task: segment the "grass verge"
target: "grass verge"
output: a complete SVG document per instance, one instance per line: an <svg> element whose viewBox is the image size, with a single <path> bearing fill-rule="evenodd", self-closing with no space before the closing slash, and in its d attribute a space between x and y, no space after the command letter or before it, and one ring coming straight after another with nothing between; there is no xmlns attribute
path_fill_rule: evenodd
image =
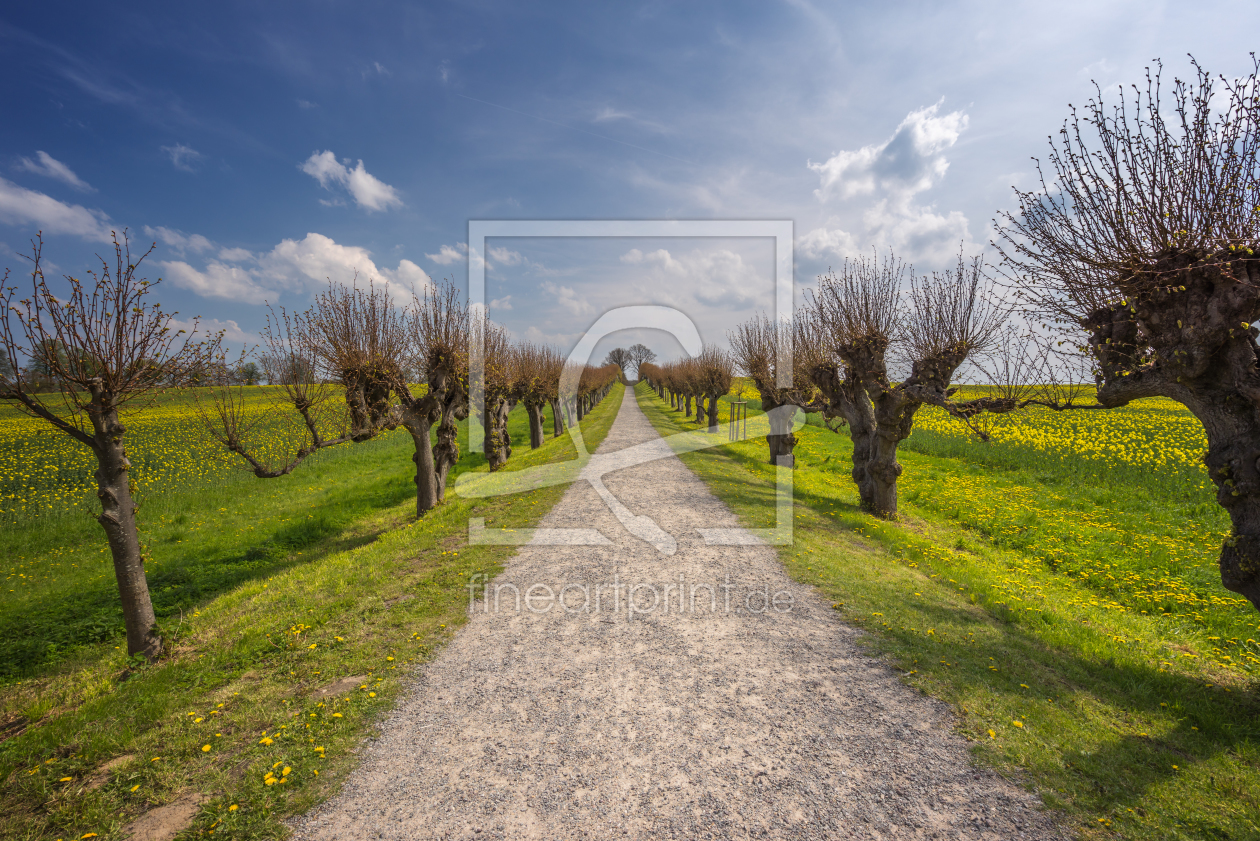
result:
<svg viewBox="0 0 1260 841"><path fill-rule="evenodd" d="M1123 503L1130 488L1100 488L1053 495L1019 472L996 473L959 460L905 453L900 522L883 522L859 511L848 472L850 447L847 437L808 425L799 432L794 545L779 550L789 575L817 587L852 624L868 631L864 644L887 657L908 684L951 705L978 761L1026 780L1086 838L1239 839L1260 837L1260 687L1248 671L1221 660L1219 644L1190 613L1170 615L1129 607L1102 574L1082 577L1049 563L1038 543L1011 539L1010 511L993 503L1025 493L1045 506L1061 505L1064 521L1075 516L1081 533L1106 531L1072 505L1093 491ZM681 457L750 528L774 525L774 487L765 441L759 438ZM660 433L697 428L641 384L637 398ZM1078 556L1104 565L1135 553L1113 534ZM1197 610L1204 621L1256 621L1226 604Z"/></svg>
<svg viewBox="0 0 1260 841"><path fill-rule="evenodd" d="M534 525L564 493L563 485L485 501L455 498L416 521L409 448L385 446L295 477L293 483L260 483L255 495L241 494L214 514L205 511L177 526L185 536L167 542L170 567L213 578L214 557L255 558L204 592L187 596L178 625L167 618L168 656L120 681L126 657L109 642L76 645L72 655L52 661L0 689L0 709L8 737L0 745L0 838L116 838L130 821L153 807L200 795L204 798L185 837L210 832L237 838L281 838L286 832L281 821L328 798L354 766L356 748L398 696L409 669L431 657L465 619L466 581L473 572L495 576L513 548L465 544L468 516L485 516L487 527L522 528ZM574 451L567 435L531 452L520 410L512 417L514 452L508 470L573 458ZM40 608L69 622L81 575L75 572L46 583ZM623 394L619 385L582 421L583 434L592 449L607 435ZM367 489L377 487L381 493L347 512L337 509ZM180 545L217 546L209 556L178 554ZM461 459L460 470L485 469L482 455ZM294 544L272 539L295 531L305 535Z"/></svg>

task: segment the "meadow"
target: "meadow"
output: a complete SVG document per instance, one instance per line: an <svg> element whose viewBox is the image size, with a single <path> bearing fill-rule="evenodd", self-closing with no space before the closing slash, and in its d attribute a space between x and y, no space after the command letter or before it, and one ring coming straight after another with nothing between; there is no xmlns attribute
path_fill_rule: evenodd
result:
<svg viewBox="0 0 1260 841"><path fill-rule="evenodd" d="M791 575L823 591L849 622L866 630L868 648L891 659L907 683L950 704L978 759L1032 785L1087 838L1210 839L1260 837L1260 615L1220 584L1215 560L1228 523L1195 459L1204 444L1192 416L1162 401L1147 401L1116 413L1087 411L1071 417L1032 413L1013 420L986 445L934 409L920 412L914 434L901 446L900 521L888 523L861 513L849 474L851 445L843 429L836 435L811 415L796 447L794 544L779 551ZM763 438L681 456L750 527L774 524L773 476ZM696 428L642 385L639 401L660 432ZM743 380L720 405L723 423L729 416L729 400L741 393L756 414L756 392Z"/></svg>
<svg viewBox="0 0 1260 841"><path fill-rule="evenodd" d="M0 593L0 824L1 838L110 838L138 813L195 789L219 793L202 806L191 831L249 838L283 837L283 819L325 799L355 764L354 751L402 688L401 673L432 656L463 620L468 575L497 573L511 548L466 545L467 516L485 516L490 527L526 528L558 501L563 486L493 500L451 500L416 522L410 436L401 431L318 453L287 478L259 481L203 433L191 396L171 394L129 425L148 575L168 651L156 665L137 669L125 657L112 566L91 507L90 464L67 438L9 414L0 419L0 465L7 469L0 533L7 583ZM1198 460L1203 435L1186 411L1159 400L1113 412L1029 413L995 422L985 444L937 410L924 408L902 450L901 519L889 524L858 511L846 436L809 415L797 446L795 544L780 551L790 574L819 588L913 686L950 704L979 761L1035 786L1086 838L1260 838L1260 623L1253 608L1220 585L1215 556L1228 525ZM773 480L764 439L751 439L683 458L750 527L774 524ZM530 452L523 411L512 412L513 469L574 457L566 436ZM641 385L639 401L661 432L696 427ZM620 386L582 422L589 447L606 435L620 401ZM281 449L288 433L283 425L262 426L259 440ZM454 472L486 469L483 455L466 453ZM741 393L759 411L750 383L740 380L720 408ZM261 387L250 394L260 412L271 394Z"/></svg>
<svg viewBox="0 0 1260 841"><path fill-rule="evenodd" d="M195 790L216 793L202 804L187 834L279 839L287 834L283 819L327 798L355 763L355 751L400 691L406 670L432 656L466 618L468 576L497 573L512 547L467 545L468 517L485 517L488 527L523 528L535 524L564 493L564 485L486 500L464 500L449 492L447 503L416 521L411 438L405 431L320 452L288 476L264 482L220 457L191 418L187 396L169 395L158 405L178 422L150 427L132 421L142 494L139 514L148 576L167 651L155 665L139 667L126 658L117 592L102 533L84 499L82 477L60 470L76 456L44 440L31 449L59 470L27 470L27 487L59 499L36 514L18 511L0 530L0 550L11 563L9 584L0 599L0 839L113 838L138 814ZM506 471L576 457L569 437L551 438L538 450L530 450L525 412L519 408L509 417L514 453ZM581 423L588 445L598 445L612 424L622 391L619 385ZM144 459L181 444L191 455L166 472L143 473ZM452 474L486 469L484 455L465 453Z"/></svg>

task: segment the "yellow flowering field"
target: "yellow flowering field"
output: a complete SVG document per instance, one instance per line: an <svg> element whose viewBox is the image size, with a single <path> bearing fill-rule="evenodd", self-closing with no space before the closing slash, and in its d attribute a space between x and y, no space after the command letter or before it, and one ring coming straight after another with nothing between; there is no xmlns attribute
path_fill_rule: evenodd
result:
<svg viewBox="0 0 1260 841"><path fill-rule="evenodd" d="M25 521L79 511L93 511L96 505L94 480L95 460L90 450L42 420L25 415L10 405L0 405L0 523ZM161 395L155 404L125 416L134 490L140 500L172 491L195 488L245 474L245 463L209 436L198 410L197 395L188 392ZM250 438L251 447L263 457L279 457L295 448L297 415L290 410L277 419L267 413L282 394L280 387L259 386L245 389L247 412L260 423Z"/></svg>
<svg viewBox="0 0 1260 841"><path fill-rule="evenodd" d="M1201 459L1207 444L1201 425L1188 410L1175 401L1151 397L1118 409L1055 411L1036 407L1017 413L988 417L985 429L992 438L991 446L1018 448L1038 461L1062 461L1066 458L1077 459L1104 468L1132 468L1174 476L1203 490L1211 486ZM975 441L974 433L940 409L925 405L915 416L915 431L959 442Z"/></svg>

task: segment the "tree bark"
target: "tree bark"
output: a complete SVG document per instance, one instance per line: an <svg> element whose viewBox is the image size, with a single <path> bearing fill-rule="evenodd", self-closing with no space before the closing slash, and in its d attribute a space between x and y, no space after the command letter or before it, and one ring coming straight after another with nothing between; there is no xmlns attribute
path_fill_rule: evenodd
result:
<svg viewBox="0 0 1260 841"><path fill-rule="evenodd" d="M529 424L531 449L536 449L542 446L545 436L543 427L544 419L544 404L540 402L527 404L526 409Z"/></svg>
<svg viewBox="0 0 1260 841"><path fill-rule="evenodd" d="M710 394L708 401L708 408L707 412L709 421L708 432L713 433L718 432L718 402L719 396L715 394Z"/></svg>
<svg viewBox="0 0 1260 841"><path fill-rule="evenodd" d="M443 407L433 450L439 502L443 501L450 469L459 461L458 422L467 418L467 405L462 399L453 404Z"/></svg>
<svg viewBox="0 0 1260 841"><path fill-rule="evenodd" d="M418 517L437 506L441 497L438 484L434 452L430 435L433 423L427 414L403 411L403 424L412 437L415 450L412 458L416 469L414 480L416 487L416 513Z"/></svg>
<svg viewBox="0 0 1260 841"><path fill-rule="evenodd" d="M794 454L794 448L799 439L791 432L793 419L789 417L782 417L775 415L770 415L771 432L767 437L767 442L769 446L769 463L774 466L779 464L778 457L786 457L788 466L795 467Z"/></svg>
<svg viewBox="0 0 1260 841"><path fill-rule="evenodd" d="M564 421L559 399L558 398L550 401L552 412L553 437L559 437L564 431Z"/></svg>
<svg viewBox="0 0 1260 841"><path fill-rule="evenodd" d="M102 512L97 518L107 536L123 610L129 655L143 654L151 663L161 653L162 645L147 583L136 521L136 506L130 492L129 479L130 464L125 449L125 428L120 424L116 408L106 403L104 395L94 393L89 415L94 429L93 446L98 464L95 475Z"/></svg>

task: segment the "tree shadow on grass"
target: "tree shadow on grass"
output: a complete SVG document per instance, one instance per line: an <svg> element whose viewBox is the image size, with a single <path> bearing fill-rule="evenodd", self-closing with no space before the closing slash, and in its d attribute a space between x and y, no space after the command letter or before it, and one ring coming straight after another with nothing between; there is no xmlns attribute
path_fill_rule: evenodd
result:
<svg viewBox="0 0 1260 841"><path fill-rule="evenodd" d="M1126 657L1122 649L1112 658L1092 658L1072 648L1052 645L1039 636L1033 624L1053 633L1053 625L1074 622L1070 617L1027 618L975 605L913 605L921 623L937 631L929 643L922 630L891 627L871 630L870 646L902 662L918 658L917 669L948 685L954 698L1000 695L1027 707L1053 697L1041 710L1084 717L1101 705L1110 708L1113 726L1073 727L1071 734L1054 737L1037 731L1053 723L1026 721L1026 733L1033 738L1054 738L1059 742L1061 763L1041 758L1030 768L1041 785L1064 790L1089 814L1120 814L1149 807L1151 788L1208 762L1222 769L1202 778L1204 804L1221 795L1214 790L1230 785L1222 758L1253 766L1260 751L1260 700L1254 687L1229 689ZM1223 817L1200 816L1197 837L1233 837L1239 826ZM1117 732L1114 719L1175 721L1173 729L1147 734L1139 723L1131 723L1132 733ZM1233 805L1256 814L1260 806L1255 791L1238 790ZM1102 633L1099 640L1083 642L1103 647ZM936 665L937 659L946 659L948 666Z"/></svg>
<svg viewBox="0 0 1260 841"><path fill-rule="evenodd" d="M342 551L374 541L381 529L355 530L351 525L374 512L394 507L414 494L414 484L389 475L359 489L353 500L334 494L303 513L310 515L301 521L279 523L273 530L252 535L249 543L232 543L225 552L222 543L193 540L161 547L162 559L148 573L150 591L159 624L166 627L208 601L251 580L269 577L332 552ZM41 673L81 648L120 638L124 621L112 569L106 560L105 571L88 585L73 590L55 589L22 602L21 609L0 614L0 679L14 679Z"/></svg>
<svg viewBox="0 0 1260 841"><path fill-rule="evenodd" d="M275 524L273 530L252 535L248 543L234 542L225 550L221 541L197 541L178 528L157 544L158 561L149 563L148 582L156 616L162 627L176 626L182 616L249 581L271 577L297 565L370 543L392 524L377 524L372 528L354 528L356 522L415 497L414 477L409 469L359 486L343 487L313 507L302 510L303 519ZM122 637L123 619L114 577L106 559L104 573L85 587L56 589L22 601L19 609L0 613L0 680L20 679L42 673L85 648ZM452 469L448 483L451 487L460 473L483 468L487 461L481 452L468 453L466 424L460 431L461 459ZM509 426L513 448L529 449L528 423L522 408L512 411ZM312 465L311 479L333 468L330 464ZM100 538L93 523L90 532ZM183 542L171 542L178 535Z"/></svg>

